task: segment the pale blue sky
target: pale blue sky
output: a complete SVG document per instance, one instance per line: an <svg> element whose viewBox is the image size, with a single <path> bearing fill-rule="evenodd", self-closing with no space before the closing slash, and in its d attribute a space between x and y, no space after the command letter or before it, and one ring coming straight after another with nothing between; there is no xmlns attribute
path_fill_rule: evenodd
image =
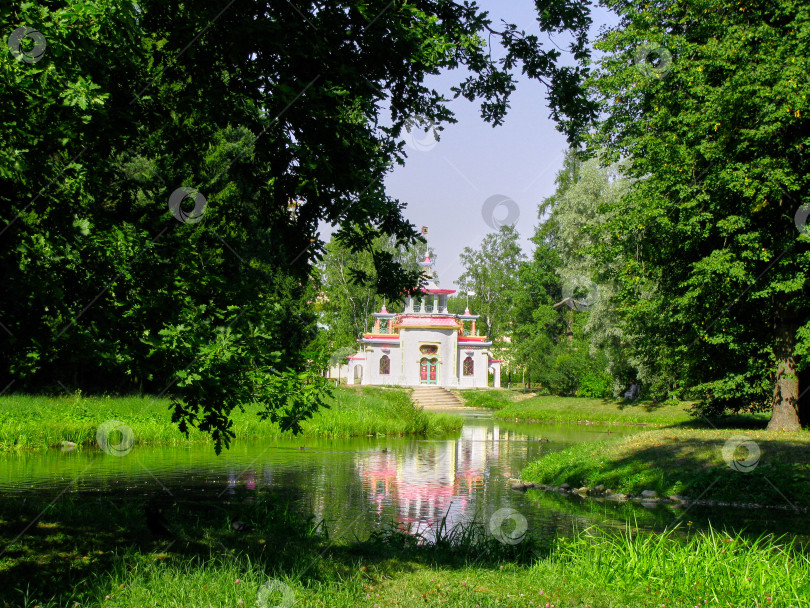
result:
<svg viewBox="0 0 810 608"><path fill-rule="evenodd" d="M564 135L557 131L547 108L545 87L536 81L522 78L511 98L511 106L504 125L494 128L480 118L478 105L459 98L449 104L459 121L455 124L446 126L438 142L427 139L429 150L419 151L406 147L409 155L405 167L397 167L385 182L389 194L407 204L404 216L418 227L429 225L429 241L436 254L436 267L442 286L456 289L454 282L462 272L458 257L465 246L477 246L485 235L495 230L484 221L481 207L490 196L502 195L515 201L519 215L516 227L522 238L521 244L527 255L532 249L528 240L537 224L537 208L540 201L554 192L554 178L562 165L566 144ZM487 10L496 24L502 19L516 24L530 33L539 33L533 0L482 0L479 4ZM463 79L463 73L457 72L436 77L427 82L452 98L449 87ZM601 25L615 25L616 16L601 9L595 9L591 40L595 38ZM555 43L567 50L566 40L555 37ZM501 206L496 216L503 218L508 210Z"/></svg>

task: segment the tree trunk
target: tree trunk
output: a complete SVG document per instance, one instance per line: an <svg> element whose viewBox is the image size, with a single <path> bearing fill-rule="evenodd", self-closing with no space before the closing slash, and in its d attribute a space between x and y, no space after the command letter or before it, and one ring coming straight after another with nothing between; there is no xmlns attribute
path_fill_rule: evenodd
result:
<svg viewBox="0 0 810 608"><path fill-rule="evenodd" d="M766 430L787 431L795 431L801 429L798 404L799 390L799 383L794 352L796 326L787 316L783 302L777 301L776 306L775 339L775 347L774 351L777 359L777 375L772 399L773 411Z"/></svg>
<svg viewBox="0 0 810 608"><path fill-rule="evenodd" d="M798 404L799 420L803 428L810 428L810 368L807 368L798 374L799 382L798 388L799 392Z"/></svg>
<svg viewBox="0 0 810 608"><path fill-rule="evenodd" d="M568 313L566 314L566 318L567 328L565 334L569 343L572 343L573 339L574 313L573 297L571 298L567 304L570 306Z"/></svg>

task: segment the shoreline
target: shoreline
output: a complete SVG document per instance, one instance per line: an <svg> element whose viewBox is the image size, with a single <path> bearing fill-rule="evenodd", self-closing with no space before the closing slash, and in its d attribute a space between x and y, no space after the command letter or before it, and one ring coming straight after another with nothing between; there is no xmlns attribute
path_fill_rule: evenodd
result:
<svg viewBox="0 0 810 608"><path fill-rule="evenodd" d="M592 500L597 503L613 502L618 503L636 503L646 507L669 506L673 508L687 509L693 505L702 506L730 507L735 508L790 511L805 513L810 512L810 506L791 506L787 504L775 505L754 503L726 502L719 500L704 500L700 498L695 499L682 495L659 496L653 491L654 496L639 494L627 494L614 491L610 489L600 490L596 487L592 488L583 487L575 489L567 484L556 486L522 481L511 477L508 481L512 491L525 492L532 490L558 494L570 499Z"/></svg>
<svg viewBox="0 0 810 608"><path fill-rule="evenodd" d="M780 507L800 511L810 508L810 432L781 433L738 429L654 429L616 438L579 444L545 455L527 464L519 474L521 489L533 488L611 502L648 500L650 504L670 500L692 504L762 508ZM518 481L513 479L513 489L517 489Z"/></svg>
<svg viewBox="0 0 810 608"><path fill-rule="evenodd" d="M208 434L190 428L188 436L183 435L171 420L168 400L145 397L87 397L75 396L51 397L36 395L12 395L0 397L0 453L27 453L58 449L65 451L87 449L97 445L97 431L105 422L120 421L130 429L132 445L175 445L213 443ZM448 413L426 412L414 407L406 390L350 389L334 389L327 408L322 408L302 422L303 432L296 436L280 430L276 424L260 419L255 408L246 405L245 412L232 411L234 438L232 442L290 437L346 438L372 436L440 436L458 431L463 423L461 417Z"/></svg>

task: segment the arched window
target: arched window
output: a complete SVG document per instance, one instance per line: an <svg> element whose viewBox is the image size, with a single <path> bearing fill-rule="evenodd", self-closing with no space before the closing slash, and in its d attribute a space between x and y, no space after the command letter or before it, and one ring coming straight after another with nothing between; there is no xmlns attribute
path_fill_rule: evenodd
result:
<svg viewBox="0 0 810 608"><path fill-rule="evenodd" d="M380 365L379 367L381 375L390 375L390 359L387 355L383 355L380 360Z"/></svg>
<svg viewBox="0 0 810 608"><path fill-rule="evenodd" d="M463 362L463 376L472 376L474 372L474 364L473 360L471 356L467 356Z"/></svg>

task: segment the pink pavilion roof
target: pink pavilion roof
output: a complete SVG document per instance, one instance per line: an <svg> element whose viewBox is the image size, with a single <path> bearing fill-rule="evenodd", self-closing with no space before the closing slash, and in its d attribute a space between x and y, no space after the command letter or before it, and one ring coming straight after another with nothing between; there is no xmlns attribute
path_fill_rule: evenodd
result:
<svg viewBox="0 0 810 608"><path fill-rule="evenodd" d="M452 317L444 317L407 315L409 316L403 316L398 324L399 327L420 326L428 325L432 327L439 327L458 328L459 325L456 319Z"/></svg>

